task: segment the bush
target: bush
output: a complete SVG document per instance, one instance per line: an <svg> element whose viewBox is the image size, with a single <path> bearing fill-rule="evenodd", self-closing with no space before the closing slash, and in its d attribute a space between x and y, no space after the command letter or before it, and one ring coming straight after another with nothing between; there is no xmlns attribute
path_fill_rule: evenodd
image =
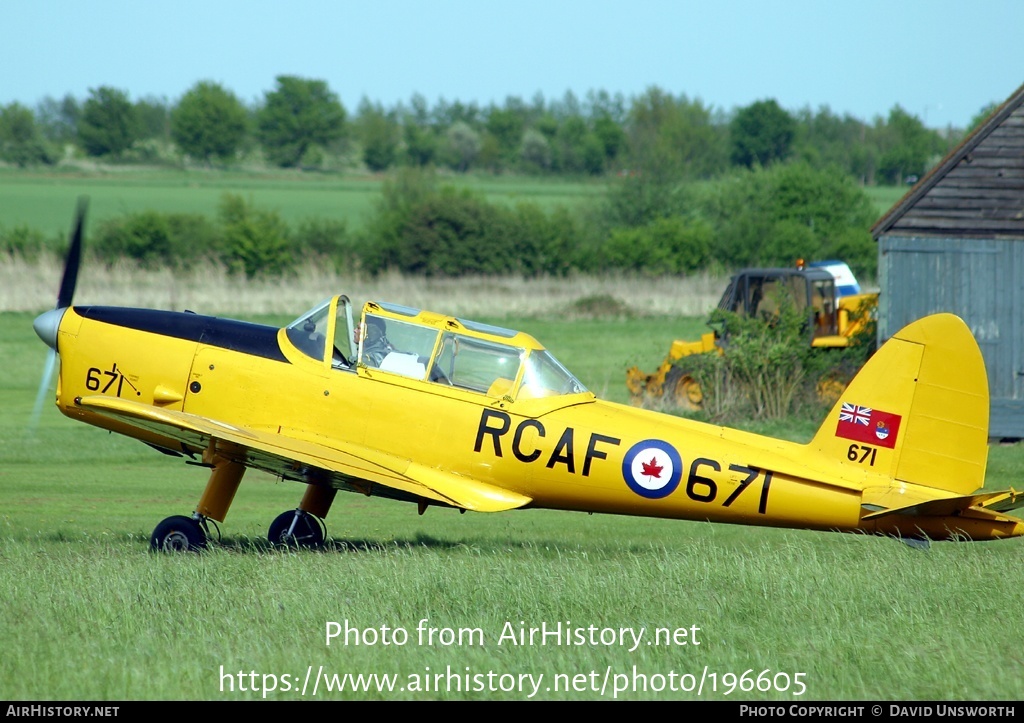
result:
<svg viewBox="0 0 1024 723"><path fill-rule="evenodd" d="M172 262L179 267L187 268L199 263L206 263L219 260L223 255L223 236L215 223L205 216L198 214L167 214L167 224L171 245Z"/></svg>
<svg viewBox="0 0 1024 723"><path fill-rule="evenodd" d="M99 224L93 246L98 257L110 265L120 258L131 258L146 268L158 268L164 266L179 268L189 267L199 260L220 257L220 238L216 229L204 216L192 214L166 214L154 211L143 211L104 221Z"/></svg>
<svg viewBox="0 0 1024 723"><path fill-rule="evenodd" d="M43 251L52 247L56 251L56 243L48 242L41 232L24 225L19 225L10 230L0 227L0 253L4 253L10 256L17 256L27 260L36 260Z"/></svg>
<svg viewBox="0 0 1024 723"><path fill-rule="evenodd" d="M877 268L876 248L869 231L876 215L869 199L850 177L835 168L820 170L803 163L788 163L734 174L709 188L698 201L702 216L710 221L715 230L715 242L710 254L713 258L727 267L792 265L796 258L817 259L840 258L848 263L856 274L873 278Z"/></svg>
<svg viewBox="0 0 1024 723"><path fill-rule="evenodd" d="M672 275L688 273L703 268L707 265L714 232L708 223L677 216L664 218L659 218L642 227L614 229L606 240L598 246L596 255L591 261L593 271L631 271L654 275Z"/></svg>
<svg viewBox="0 0 1024 723"><path fill-rule="evenodd" d="M551 275L564 276L572 269L580 239L579 229L569 212L563 206L557 209L549 216L537 204L521 203L512 210L504 214L504 223L508 224L508 233L513 255L516 259L515 271L527 276Z"/></svg>
<svg viewBox="0 0 1024 723"><path fill-rule="evenodd" d="M834 403L837 397L874 351L874 323L868 323L846 348L826 349L814 348L809 343L806 316L791 305L783 305L778 317L770 323L723 310L714 311L709 322L722 340L722 353L689 356L677 361L700 385L703 395L703 413L711 421L724 424L757 420L777 420L792 416L822 416L823 411Z"/></svg>
<svg viewBox="0 0 1024 723"><path fill-rule="evenodd" d="M395 259L398 267L404 272L432 276L457 276L467 274L485 274L508 272L512 266L511 251L508 237L501 232L498 212L492 205L468 191L445 187L439 193L412 207L400 231L401 242L396 251Z"/></svg>
<svg viewBox="0 0 1024 723"><path fill-rule="evenodd" d="M382 199L368 223L361 243L363 268L374 273L389 269L416 274L451 277L470 274L564 274L571 268L580 232L568 212L560 209L549 215L533 204L520 204L514 208L491 204L481 196L468 190L437 186L433 174L407 169L385 185Z"/></svg>
<svg viewBox="0 0 1024 723"><path fill-rule="evenodd" d="M172 247L169 227L166 215L153 211L145 211L102 222L97 232L95 246L97 254L109 263L123 257L134 259L146 268L157 268L171 261L172 257Z"/></svg>
<svg viewBox="0 0 1024 723"><path fill-rule="evenodd" d="M232 273L242 273L251 278L258 275L281 275L293 269L294 260L290 252L288 228L277 212L257 210L238 195L227 193L222 196L219 209L219 215L223 228L224 237L222 251L222 259Z"/></svg>
<svg viewBox="0 0 1024 723"><path fill-rule="evenodd" d="M329 262L338 270L345 268L359 268L361 264L359 249L354 239L348 232L346 222L338 220L310 218L301 222L292 237L292 253L302 259Z"/></svg>

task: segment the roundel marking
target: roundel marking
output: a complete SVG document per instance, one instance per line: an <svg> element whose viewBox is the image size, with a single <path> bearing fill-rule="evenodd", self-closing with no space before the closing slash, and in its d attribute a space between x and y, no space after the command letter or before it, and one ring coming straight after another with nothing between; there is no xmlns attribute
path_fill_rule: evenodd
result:
<svg viewBox="0 0 1024 723"><path fill-rule="evenodd" d="M661 499L672 493L677 487L680 481L683 467L681 457L674 447L663 441L654 439L647 439L634 444L624 456L622 467L623 478L631 490L640 496L650 499Z"/></svg>

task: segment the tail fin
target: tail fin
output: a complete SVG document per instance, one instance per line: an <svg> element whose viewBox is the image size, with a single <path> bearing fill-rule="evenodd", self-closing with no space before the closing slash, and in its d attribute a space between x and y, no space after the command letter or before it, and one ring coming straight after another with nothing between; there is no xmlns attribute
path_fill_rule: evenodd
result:
<svg viewBox="0 0 1024 723"><path fill-rule="evenodd" d="M966 495L984 486L988 439L989 403L987 376L981 352L968 326L958 317L951 314L935 314L909 324L885 343L865 365L844 392L808 446L841 463L848 474L859 475L877 473L892 479Z"/></svg>

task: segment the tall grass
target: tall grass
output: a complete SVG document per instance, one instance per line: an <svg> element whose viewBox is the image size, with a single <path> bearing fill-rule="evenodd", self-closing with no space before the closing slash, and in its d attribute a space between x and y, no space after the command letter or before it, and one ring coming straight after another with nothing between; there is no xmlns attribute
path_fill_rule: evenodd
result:
<svg viewBox="0 0 1024 723"><path fill-rule="evenodd" d="M723 533L707 524L634 526L628 519L583 519L562 513L520 513L507 523L498 517L486 530L454 518L428 535L380 532L350 539L320 554L278 553L243 539L202 556L154 557L144 552L144 541L74 536L27 539L6 533L0 584L7 593L0 620L10 633L0 672L8 699L173 700L296 700L299 691L238 689L237 674L256 672L255 682L269 685L269 675L301 681L309 666L329 673L393 674L407 687L415 676L440 672L450 689L343 692L318 688L320 700L525 700L532 689L464 690L459 678L467 673L544 676L536 699L725 700L810 702L816 700L1015 700L1023 693L1019 651L1024 640L1020 607L1012 605L1022 564L993 546L947 545L922 554L887 540L806 533ZM544 625L615 631L644 628L643 643L558 645L551 637L520 644L501 634ZM802 680L807 690L742 690L735 680L748 671L779 682ZM710 672L701 694L664 688L669 675L701 677ZM656 628L687 631L677 645L653 645ZM327 622L360 630L362 634L326 643ZM999 636L978 634L977 621L1000 619ZM579 689L555 690L558 675L580 680ZM385 645L386 631L407 633L406 643ZM416 631L422 623L438 631L432 645ZM467 632L444 645L441 630ZM346 515L366 515L365 510L347 508ZM606 672L612 683L601 692Z"/></svg>
<svg viewBox="0 0 1024 723"><path fill-rule="evenodd" d="M354 301L385 300L454 315L473 317L519 317L540 315L703 316L716 304L727 279L707 273L685 277L584 276L525 278L517 277L438 279L387 274L378 277L340 273L322 265L308 264L292 277L250 280L229 274L220 266L206 266L187 271L141 269L127 261L110 267L87 261L82 266L75 304L107 304L193 311L210 314L276 314L297 315L323 298L342 292ZM0 258L0 311L41 311L53 306L63 270L63 260L46 255L33 262L16 257Z"/></svg>

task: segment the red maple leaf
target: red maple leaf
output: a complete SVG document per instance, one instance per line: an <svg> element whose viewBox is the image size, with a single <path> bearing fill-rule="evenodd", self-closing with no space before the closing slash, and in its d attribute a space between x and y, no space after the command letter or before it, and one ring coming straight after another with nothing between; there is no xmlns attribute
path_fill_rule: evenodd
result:
<svg viewBox="0 0 1024 723"><path fill-rule="evenodd" d="M642 466L643 474L651 477L660 478L660 473L664 467L657 465L656 457L652 457L651 461L647 463L642 462Z"/></svg>

